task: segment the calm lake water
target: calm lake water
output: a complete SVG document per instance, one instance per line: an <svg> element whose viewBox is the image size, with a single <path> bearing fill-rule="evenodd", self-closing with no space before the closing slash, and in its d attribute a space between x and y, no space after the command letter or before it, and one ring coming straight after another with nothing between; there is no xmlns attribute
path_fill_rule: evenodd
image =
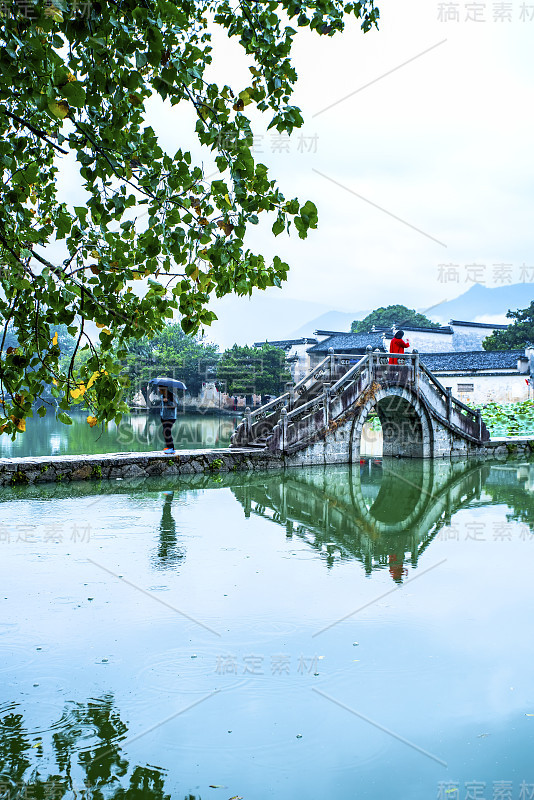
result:
<svg viewBox="0 0 534 800"><path fill-rule="evenodd" d="M0 435L0 457L15 457L69 454L73 455L121 452L146 452L163 449L164 445L159 415L138 414L124 417L120 424L110 423L103 431L101 427L91 428L86 421L88 413L70 412L73 421L72 425L66 425L57 421L53 416L28 418L26 432L17 435L15 442L5 435ZM192 449L224 447L229 444L232 433L241 420L242 416L205 416L198 414L184 414L179 416L173 427L173 436L176 449ZM365 455L382 456L382 431L373 431L367 424L362 433L361 450Z"/></svg>
<svg viewBox="0 0 534 800"><path fill-rule="evenodd" d="M87 413L70 412L74 424L66 425L57 421L53 415L28 419L26 431L18 436L14 443L8 436L0 435L0 457L12 457L140 451L144 452L163 449L164 445L161 429L161 423L158 415L138 414L124 417L120 424L110 423L104 430L99 426L92 428L87 423ZM234 430L241 417L182 414L173 426L173 436L176 449L194 449L210 447L223 447L227 445Z"/></svg>
<svg viewBox="0 0 534 800"><path fill-rule="evenodd" d="M0 797L172 799L317 800L528 799L534 790L534 639L532 635L532 566L534 554L534 464L424 463L372 459L356 467L316 468L264 473L0 489Z"/></svg>

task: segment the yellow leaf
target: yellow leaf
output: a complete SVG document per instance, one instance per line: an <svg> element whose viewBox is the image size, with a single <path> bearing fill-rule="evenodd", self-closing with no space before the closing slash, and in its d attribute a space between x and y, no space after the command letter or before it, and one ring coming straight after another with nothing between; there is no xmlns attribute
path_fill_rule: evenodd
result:
<svg viewBox="0 0 534 800"><path fill-rule="evenodd" d="M194 271L191 274L191 278L196 281L198 277L199 273L199 271L198 267L195 267Z"/></svg>
<svg viewBox="0 0 534 800"><path fill-rule="evenodd" d="M100 373L97 371L92 374L92 375L87 384L87 389L91 388L91 387L98 377L99 377Z"/></svg>
<svg viewBox="0 0 534 800"><path fill-rule="evenodd" d="M79 398L81 393L79 389L72 389L70 392L71 395L73 399L77 399Z"/></svg>
<svg viewBox="0 0 534 800"><path fill-rule="evenodd" d="M110 336L111 336L111 332L108 328L104 327L102 330L102 333L106 334Z"/></svg>
<svg viewBox="0 0 534 800"><path fill-rule="evenodd" d="M244 90L239 93L239 97L243 102L245 106L251 103L252 101L249 95L250 87L249 88Z"/></svg>
<svg viewBox="0 0 534 800"><path fill-rule="evenodd" d="M57 22L63 22L63 15L60 9L52 5L45 9L44 15L52 19Z"/></svg>
<svg viewBox="0 0 534 800"><path fill-rule="evenodd" d="M52 343L55 347L58 343L58 334L56 331L52 340Z"/></svg>
<svg viewBox="0 0 534 800"><path fill-rule="evenodd" d="M225 194L224 198L228 205L231 206L231 203L228 192L227 194Z"/></svg>
<svg viewBox="0 0 534 800"><path fill-rule="evenodd" d="M92 250L90 253L91 257L95 258L96 259L100 259L100 253L96 250Z"/></svg>
<svg viewBox="0 0 534 800"><path fill-rule="evenodd" d="M75 82L76 80L76 78L70 71L67 76L67 81L70 82Z"/></svg>
<svg viewBox="0 0 534 800"><path fill-rule="evenodd" d="M91 426L89 427L94 427L98 422L97 418L93 416L88 416L87 419L87 423Z"/></svg>
<svg viewBox="0 0 534 800"><path fill-rule="evenodd" d="M52 100L48 104L49 109L52 114L60 119L64 119L68 114L70 110L70 107L67 101L63 100L60 101Z"/></svg>
<svg viewBox="0 0 534 800"><path fill-rule="evenodd" d="M95 323L96 327L100 329L102 329L106 327L106 325L102 323Z"/></svg>

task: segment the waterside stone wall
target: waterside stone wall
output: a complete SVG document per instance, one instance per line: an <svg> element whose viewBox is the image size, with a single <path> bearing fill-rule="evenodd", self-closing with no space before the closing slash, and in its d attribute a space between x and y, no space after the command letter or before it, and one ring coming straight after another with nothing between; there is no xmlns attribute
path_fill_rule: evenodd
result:
<svg viewBox="0 0 534 800"><path fill-rule="evenodd" d="M121 479L200 474L215 474L219 472L258 471L327 464L345 464L349 462L347 431L341 426L333 435L291 455L273 455L257 449L245 448L234 448L179 451L173 457L158 452L68 456L52 456L0 459L0 486L12 486L41 483ZM534 456L534 436L496 439L488 442L470 455L480 458L503 460L510 458Z"/></svg>
<svg viewBox="0 0 534 800"><path fill-rule="evenodd" d="M114 480L119 479L198 474L198 473L215 474L219 472L264 470L283 467L281 457L266 454L256 449L226 449L182 450L171 456L159 452L33 457L0 459L0 486L10 486L41 483L97 480L102 479Z"/></svg>

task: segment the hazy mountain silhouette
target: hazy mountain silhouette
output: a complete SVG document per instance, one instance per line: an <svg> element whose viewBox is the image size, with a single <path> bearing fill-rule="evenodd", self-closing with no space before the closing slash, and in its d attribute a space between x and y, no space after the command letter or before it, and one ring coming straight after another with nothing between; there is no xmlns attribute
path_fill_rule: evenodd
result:
<svg viewBox="0 0 534 800"><path fill-rule="evenodd" d="M427 316L436 321L444 323L448 323L450 319L491 322L509 324L513 321L505 318L506 311L527 307L534 298L534 283L520 283L490 288L476 283L467 291L455 299L441 303L427 312Z"/></svg>
<svg viewBox="0 0 534 800"><path fill-rule="evenodd" d="M352 322L356 319L362 319L370 313L369 309L361 311L349 312L331 311L324 313L297 329L291 332L290 338L312 337L315 330L350 331Z"/></svg>

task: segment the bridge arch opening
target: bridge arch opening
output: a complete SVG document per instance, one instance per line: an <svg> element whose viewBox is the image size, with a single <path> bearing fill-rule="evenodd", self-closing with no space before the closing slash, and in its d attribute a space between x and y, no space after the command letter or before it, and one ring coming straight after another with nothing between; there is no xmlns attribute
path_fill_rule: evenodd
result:
<svg viewBox="0 0 534 800"><path fill-rule="evenodd" d="M351 455L350 462L354 463L361 455L365 455L366 442L362 442L362 432L370 427L367 421L374 411L380 421L382 440L382 457L426 458L431 454L433 434L430 420L425 407L416 396L402 387L389 387L380 387L361 408L354 421L351 438Z"/></svg>
<svg viewBox="0 0 534 800"><path fill-rule="evenodd" d="M362 426L360 441L360 455L363 457L381 457L383 453L383 434L381 421L375 407L371 407Z"/></svg>
<svg viewBox="0 0 534 800"><path fill-rule="evenodd" d="M381 423L383 438L383 456L423 457L424 436L421 415L411 402L404 397L393 394L384 397L377 402L376 410Z"/></svg>

